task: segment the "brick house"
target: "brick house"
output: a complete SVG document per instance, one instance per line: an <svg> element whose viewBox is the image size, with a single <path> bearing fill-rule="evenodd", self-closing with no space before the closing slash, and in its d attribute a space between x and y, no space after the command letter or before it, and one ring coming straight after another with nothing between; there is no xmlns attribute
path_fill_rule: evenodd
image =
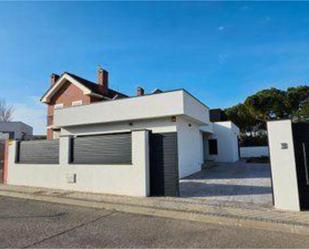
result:
<svg viewBox="0 0 309 249"><path fill-rule="evenodd" d="M66 72L65 72L60 76L53 73L50 78L50 87L40 100L48 105L47 118L47 139L49 140L54 139L59 137L60 129L59 127L54 126L54 110L72 106L83 105L106 100L110 100L129 97L122 93L116 91L110 88L108 84L108 72L100 67L97 72L97 83L92 82L76 75Z"/></svg>

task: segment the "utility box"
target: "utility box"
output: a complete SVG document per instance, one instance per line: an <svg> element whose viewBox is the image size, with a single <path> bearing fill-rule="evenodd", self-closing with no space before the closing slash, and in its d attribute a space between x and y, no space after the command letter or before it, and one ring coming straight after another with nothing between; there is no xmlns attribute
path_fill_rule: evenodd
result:
<svg viewBox="0 0 309 249"><path fill-rule="evenodd" d="M71 173L67 173L66 176L66 182L72 184L76 183L77 181L77 175L74 173L75 174Z"/></svg>
<svg viewBox="0 0 309 249"><path fill-rule="evenodd" d="M294 123L290 120L280 120L276 121L269 121L267 125L269 141L269 146L271 166L274 201L275 208L296 211L305 210L309 210L309 139L309 123Z"/></svg>

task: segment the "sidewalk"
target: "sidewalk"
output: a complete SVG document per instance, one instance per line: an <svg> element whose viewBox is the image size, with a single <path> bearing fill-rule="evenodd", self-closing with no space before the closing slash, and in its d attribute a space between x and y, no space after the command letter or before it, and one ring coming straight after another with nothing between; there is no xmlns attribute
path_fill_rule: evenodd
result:
<svg viewBox="0 0 309 249"><path fill-rule="evenodd" d="M119 196L111 195L48 189L31 187L13 186L0 184L0 196L29 199L64 204L95 208L101 209L101 208L123 212L156 216L171 218L226 225L237 225L247 227L270 230L274 231L289 232L304 234L309 234L309 212L290 212L254 206L238 207L234 205L213 203L187 198L147 197L149 198Z"/></svg>

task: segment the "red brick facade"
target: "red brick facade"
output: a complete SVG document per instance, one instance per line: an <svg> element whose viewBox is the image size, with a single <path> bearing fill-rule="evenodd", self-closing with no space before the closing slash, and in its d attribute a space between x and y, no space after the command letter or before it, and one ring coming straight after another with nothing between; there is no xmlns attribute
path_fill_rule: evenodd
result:
<svg viewBox="0 0 309 249"><path fill-rule="evenodd" d="M97 83L93 83L76 75L68 73L64 73L61 77L56 74L52 74L50 78L51 86L58 83L59 79L62 81L58 84L62 84L58 90L52 88L42 97L42 101L48 105L47 126L47 139L54 139L56 134L55 132L60 132L59 128L53 126L53 122L54 116L55 105L60 104L64 105L60 108L64 108L72 106L72 103L76 101L82 101L82 104L89 104L95 102L102 101L107 98L108 99L112 99L115 97L127 97L126 95L119 92L113 90L108 87L108 72L100 67L97 72ZM88 90L87 94L90 92L90 96L83 93L82 89L86 89ZM77 87L76 82L81 85ZM74 82L75 84L71 83Z"/></svg>
<svg viewBox="0 0 309 249"><path fill-rule="evenodd" d="M58 90L57 94L56 92L52 99L48 105L48 112L47 127L48 125L47 132L47 139L50 139L49 140L54 138L54 133L52 127L53 123L54 105L57 104L63 104L63 108L72 106L72 102L82 100L82 104L88 104L101 100L101 99L92 97L87 95L84 95L82 91L78 87L71 83L68 82L62 86L60 90Z"/></svg>

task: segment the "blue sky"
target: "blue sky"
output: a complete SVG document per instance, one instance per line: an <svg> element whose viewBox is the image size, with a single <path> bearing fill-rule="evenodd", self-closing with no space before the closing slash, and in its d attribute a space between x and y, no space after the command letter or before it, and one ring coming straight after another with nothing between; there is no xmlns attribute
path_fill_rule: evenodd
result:
<svg viewBox="0 0 309 249"><path fill-rule="evenodd" d="M286 88L290 86L309 84L309 3L303 2L146 2L15 2L0 2L0 96L15 106L15 119L25 121L33 125L36 133L45 133L46 109L38 100L48 87L50 73L68 71L95 81L97 68L99 64L108 69L110 73L110 86L133 96L136 86L142 85L148 92L156 88L167 90L183 87L211 107L227 107L243 101L245 97L261 89L271 87Z"/></svg>

